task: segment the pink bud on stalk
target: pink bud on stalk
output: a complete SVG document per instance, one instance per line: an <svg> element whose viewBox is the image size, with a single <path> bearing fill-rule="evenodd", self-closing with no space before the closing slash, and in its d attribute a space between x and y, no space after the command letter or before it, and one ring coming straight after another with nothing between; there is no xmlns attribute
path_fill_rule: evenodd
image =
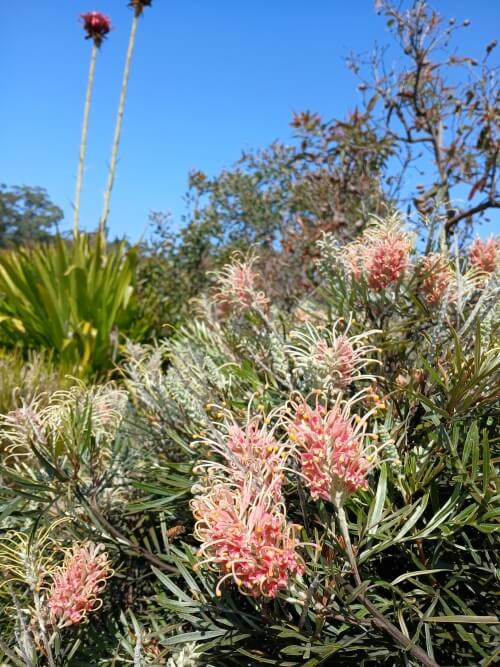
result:
<svg viewBox="0 0 500 667"><path fill-rule="evenodd" d="M82 13L81 18L83 22L83 27L86 33L86 39L92 39L97 47L101 46L102 42L111 29L111 22L109 18L100 12L94 11Z"/></svg>

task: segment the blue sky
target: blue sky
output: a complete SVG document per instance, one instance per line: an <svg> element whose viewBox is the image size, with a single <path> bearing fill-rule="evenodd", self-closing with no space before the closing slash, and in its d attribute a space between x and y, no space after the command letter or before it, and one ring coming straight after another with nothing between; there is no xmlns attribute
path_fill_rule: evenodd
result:
<svg viewBox="0 0 500 667"><path fill-rule="evenodd" d="M365 51L376 42L389 42L384 20L375 14L372 0L260 0L207 2L203 0L155 0L140 22L126 106L117 176L111 204L110 233L136 240L145 230L150 210L171 211L179 224L189 169L198 168L212 176L238 159L242 149L264 147L275 139L291 140L289 124L293 111L313 110L328 118L343 115L359 101L355 81L342 60L352 51ZM78 19L82 11L99 10L111 17L113 30L99 52L91 113L81 215L82 226L90 230L97 225L101 209L131 16L126 0L27 0L3 3L0 30L0 77L4 101L0 107L0 181L12 185L42 185L67 214L63 229L70 229L83 105L90 50ZM472 21L468 30L461 32L460 50L476 56L483 53L484 43L498 36L500 4L497 0L435 0L433 6L445 15Z"/></svg>

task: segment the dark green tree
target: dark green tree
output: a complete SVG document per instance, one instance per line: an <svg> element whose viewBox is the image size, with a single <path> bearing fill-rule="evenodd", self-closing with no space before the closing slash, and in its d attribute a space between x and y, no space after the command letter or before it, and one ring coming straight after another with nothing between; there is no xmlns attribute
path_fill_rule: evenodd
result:
<svg viewBox="0 0 500 667"><path fill-rule="evenodd" d="M52 202L46 190L40 187L22 186L8 186L0 183L0 248L31 245L36 242L51 240L51 233L64 216L63 211Z"/></svg>

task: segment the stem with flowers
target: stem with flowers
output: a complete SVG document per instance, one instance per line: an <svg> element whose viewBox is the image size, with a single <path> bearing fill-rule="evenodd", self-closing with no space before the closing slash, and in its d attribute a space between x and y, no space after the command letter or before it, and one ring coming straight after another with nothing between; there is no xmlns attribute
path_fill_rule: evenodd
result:
<svg viewBox="0 0 500 667"><path fill-rule="evenodd" d="M81 193L87 140L88 125L90 108L96 63L98 46L95 40L92 47L88 79L85 102L79 156L79 163L77 177L74 206L74 217L73 232L74 238L79 233L79 220Z"/></svg>
<svg viewBox="0 0 500 667"><path fill-rule="evenodd" d="M104 198L103 209L99 225L99 232L104 239L107 220L109 215L111 193L113 188L115 175L119 144L120 140L122 123L131 62L135 43L139 14L135 12L131 27L125 64L119 103L116 121L110 162L107 183Z"/></svg>

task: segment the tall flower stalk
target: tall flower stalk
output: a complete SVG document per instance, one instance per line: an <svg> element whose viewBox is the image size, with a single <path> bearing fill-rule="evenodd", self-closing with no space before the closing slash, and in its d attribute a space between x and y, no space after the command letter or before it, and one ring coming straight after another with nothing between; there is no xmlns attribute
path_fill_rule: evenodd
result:
<svg viewBox="0 0 500 667"><path fill-rule="evenodd" d="M139 17L141 16L145 6L151 5L151 0L134 0L130 4L134 12L128 45L124 69L119 103L115 126L107 183L104 195L104 200L103 209L99 225L99 232L104 238L107 220L109 215L110 201L114 182L123 117L131 63L134 49L137 29Z"/></svg>
<svg viewBox="0 0 500 667"><path fill-rule="evenodd" d="M73 235L76 236L79 231L79 220L81 193L82 184L87 140L88 124L93 85L98 48L94 41L92 48L87 87L85 102L81 137L79 155L79 162L76 185L74 204L74 214Z"/></svg>
<svg viewBox="0 0 500 667"><path fill-rule="evenodd" d="M86 39L92 39L93 43L92 47L85 101L79 155L79 161L76 185L74 205L74 214L73 235L76 236L79 231L79 221L81 194L87 141L88 125L92 93L95 75L95 70L98 50L101 45L103 40L112 27L109 18L98 12L89 12L81 15L84 29L86 33Z"/></svg>

